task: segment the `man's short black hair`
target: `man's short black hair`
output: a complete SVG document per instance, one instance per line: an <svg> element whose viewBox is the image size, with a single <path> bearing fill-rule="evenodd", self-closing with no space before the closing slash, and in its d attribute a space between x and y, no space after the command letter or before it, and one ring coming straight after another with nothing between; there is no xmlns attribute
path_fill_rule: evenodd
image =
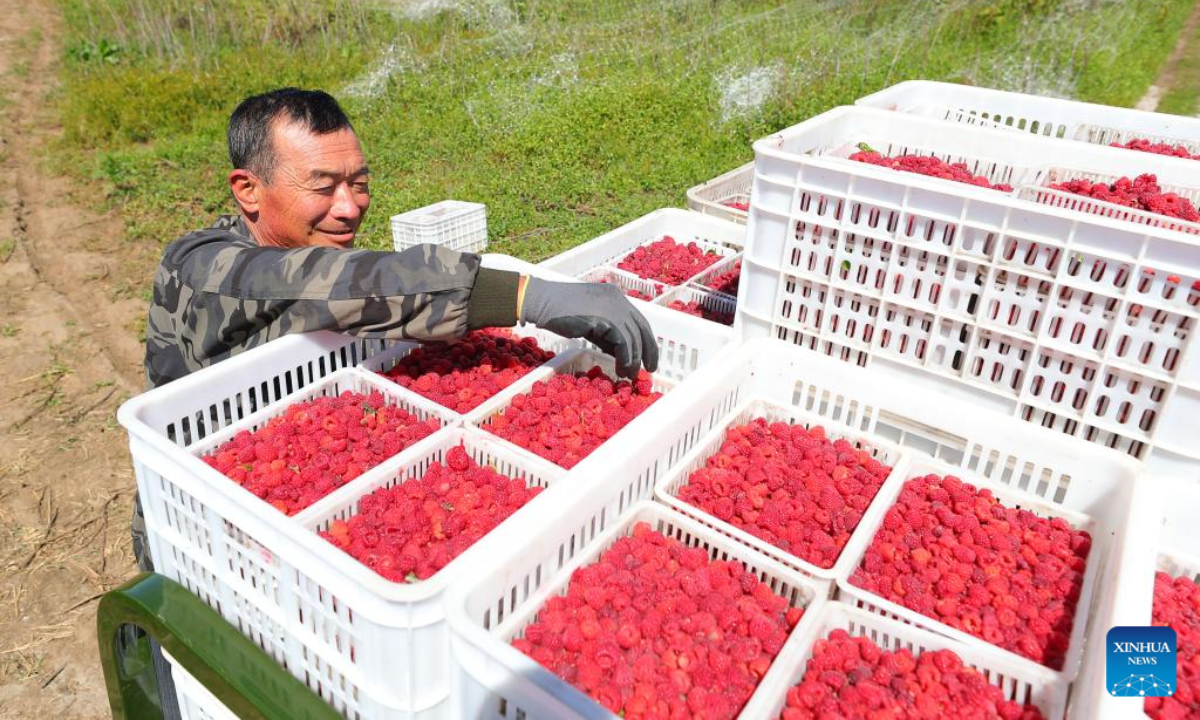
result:
<svg viewBox="0 0 1200 720"><path fill-rule="evenodd" d="M239 104L230 117L227 133L228 151L234 168L250 170L268 183L272 180L276 160L271 138L272 123L279 118L295 123L316 134L327 134L343 129L353 129L349 120L335 99L326 92L286 87L246 98Z"/></svg>

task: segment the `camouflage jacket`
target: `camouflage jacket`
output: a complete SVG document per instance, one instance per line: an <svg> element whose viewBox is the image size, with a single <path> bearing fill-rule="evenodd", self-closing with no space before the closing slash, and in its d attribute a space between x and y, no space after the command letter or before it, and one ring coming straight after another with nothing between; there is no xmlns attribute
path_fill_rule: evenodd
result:
<svg viewBox="0 0 1200 720"><path fill-rule="evenodd" d="M258 246L239 216L223 216L210 228L189 234L167 245L156 274L146 333L145 369L150 387L156 387L288 333L328 330L369 338L449 339L479 327L515 325L517 274L480 268L480 257L425 244L399 253L323 247L288 249Z"/></svg>

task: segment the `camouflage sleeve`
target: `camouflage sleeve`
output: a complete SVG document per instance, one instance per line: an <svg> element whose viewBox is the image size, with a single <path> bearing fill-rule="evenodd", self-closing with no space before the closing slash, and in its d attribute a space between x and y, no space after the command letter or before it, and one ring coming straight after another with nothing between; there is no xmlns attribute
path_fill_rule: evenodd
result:
<svg viewBox="0 0 1200 720"><path fill-rule="evenodd" d="M319 247L284 249L259 246L249 239L214 228L184 237L167 247L155 280L154 297L147 324L147 373L152 385L158 385L284 334L330 330L361 337L431 340L450 339L477 327L515 324L516 274L480 268L480 257L427 244L396 253Z"/></svg>

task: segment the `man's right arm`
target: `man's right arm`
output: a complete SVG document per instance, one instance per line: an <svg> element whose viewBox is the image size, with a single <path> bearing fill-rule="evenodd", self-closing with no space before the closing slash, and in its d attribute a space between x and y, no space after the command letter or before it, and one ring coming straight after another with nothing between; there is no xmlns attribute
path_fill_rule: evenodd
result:
<svg viewBox="0 0 1200 720"><path fill-rule="evenodd" d="M398 253L316 247L285 249L258 246L239 236L199 233L177 242L164 257L164 266L176 272L180 283L195 292L226 299L231 306L249 301L268 301L286 325L285 332L332 330L365 337L389 337L423 339L449 339L477 327L516 324L517 274L482 268L478 255L458 253L433 245L421 245Z"/></svg>

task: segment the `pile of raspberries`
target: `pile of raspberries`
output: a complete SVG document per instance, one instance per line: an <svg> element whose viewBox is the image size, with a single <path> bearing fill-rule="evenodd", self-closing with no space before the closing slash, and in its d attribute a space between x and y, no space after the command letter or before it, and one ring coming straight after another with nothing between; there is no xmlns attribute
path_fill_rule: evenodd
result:
<svg viewBox="0 0 1200 720"><path fill-rule="evenodd" d="M804 611L792 607L739 562L712 560L704 549L687 546L652 529L642 521L592 563L574 571L565 594L550 599L520 637L512 642L515 647L625 720L649 720L653 718L697 718L727 720L738 716Z"/></svg>
<svg viewBox="0 0 1200 720"><path fill-rule="evenodd" d="M336 397L321 397L292 405L257 431L243 431L201 459L287 515L294 515L371 468L439 429L440 422L433 418L423 421L399 407L386 404L381 393L374 392L367 395L347 391Z"/></svg>
<svg viewBox="0 0 1200 720"><path fill-rule="evenodd" d="M1043 519L1028 511L1004 506L986 489L981 490L954 477L930 475L907 481L849 582L854 585L1000 647L1059 671L1063 667L1092 539L1087 532L1076 530L1061 518Z"/></svg>
<svg viewBox="0 0 1200 720"><path fill-rule="evenodd" d="M681 312L732 327L734 320L733 313L725 312L708 305L704 305L697 301L674 300L666 306L670 309Z"/></svg>
<svg viewBox="0 0 1200 720"><path fill-rule="evenodd" d="M786 705L778 720L815 720L819 718L887 718L891 720L926 720L932 718L999 718L1003 720L1042 720L1043 716L1037 707L1005 699L1003 690L989 682L981 672L965 665L957 654L949 650L926 651L915 657L910 650L885 651L865 636L853 637L839 628L816 642L801 681L787 692Z"/></svg>
<svg viewBox="0 0 1200 720"><path fill-rule="evenodd" d="M671 285L680 285L722 259L721 255L711 251L706 251L694 242L683 244L678 243L669 235L662 239L637 248L624 257L617 267L647 279L658 281Z"/></svg>
<svg viewBox="0 0 1200 720"><path fill-rule="evenodd" d="M706 460L705 466L693 472L678 493L679 499L694 506L820 568L832 567L891 469L843 439L830 440L820 426L811 428L758 418L745 425L731 427L720 450Z"/></svg>
<svg viewBox="0 0 1200 720"><path fill-rule="evenodd" d="M911 154L889 157L869 148L863 144L859 144L861 150L851 155L851 160L889 168L953 181L1009 193L1014 189L1008 184L992 184L985 176L977 176L970 172L965 162L951 164L932 156L911 155Z"/></svg>
<svg viewBox="0 0 1200 720"><path fill-rule="evenodd" d="M706 280L705 286L713 290L737 297L738 292L741 266L741 261L738 261L733 268L723 273L720 273Z"/></svg>
<svg viewBox="0 0 1200 720"><path fill-rule="evenodd" d="M321 536L391 582L418 582L432 576L537 495L542 488L527 486L522 480L509 478L488 467L480 467L460 445L448 450L444 464L434 462L421 477L408 480L390 488L381 488L363 497L357 513L344 521L335 519Z"/></svg>
<svg viewBox="0 0 1200 720"><path fill-rule="evenodd" d="M642 370L634 383L623 380L616 383L604 373L598 365L585 373L561 374L534 384L528 393L516 396L508 407L481 427L486 430L528 450L568 470L592 452L661 397L662 393L653 391L651 376Z"/></svg>
<svg viewBox="0 0 1200 720"><path fill-rule="evenodd" d="M1177 633L1177 688L1170 697L1150 697L1145 700L1145 712L1154 720L1182 720L1200 718L1200 587L1189 577L1174 577L1159 571L1155 577L1152 617L1152 624L1156 626L1170 626Z"/></svg>
<svg viewBox="0 0 1200 720"><path fill-rule="evenodd" d="M466 413L511 385L531 370L553 358L556 354L542 349L534 337L518 338L508 330L490 329L473 331L460 341L444 345L430 345L414 349L383 375L404 387L459 413Z"/></svg>
<svg viewBox="0 0 1200 720"><path fill-rule="evenodd" d="M1086 179L1078 179L1049 185L1050 189L1062 191L1131 208L1192 222L1200 222L1200 213L1188 199L1171 192L1163 193L1154 174L1143 174L1134 179L1122 177L1113 183L1095 183Z"/></svg>
<svg viewBox="0 0 1200 720"><path fill-rule="evenodd" d="M1146 139L1134 139L1126 143L1113 143L1112 147L1124 148L1149 153L1195 160L1200 160L1200 155L1193 155L1185 146L1154 142Z"/></svg>

